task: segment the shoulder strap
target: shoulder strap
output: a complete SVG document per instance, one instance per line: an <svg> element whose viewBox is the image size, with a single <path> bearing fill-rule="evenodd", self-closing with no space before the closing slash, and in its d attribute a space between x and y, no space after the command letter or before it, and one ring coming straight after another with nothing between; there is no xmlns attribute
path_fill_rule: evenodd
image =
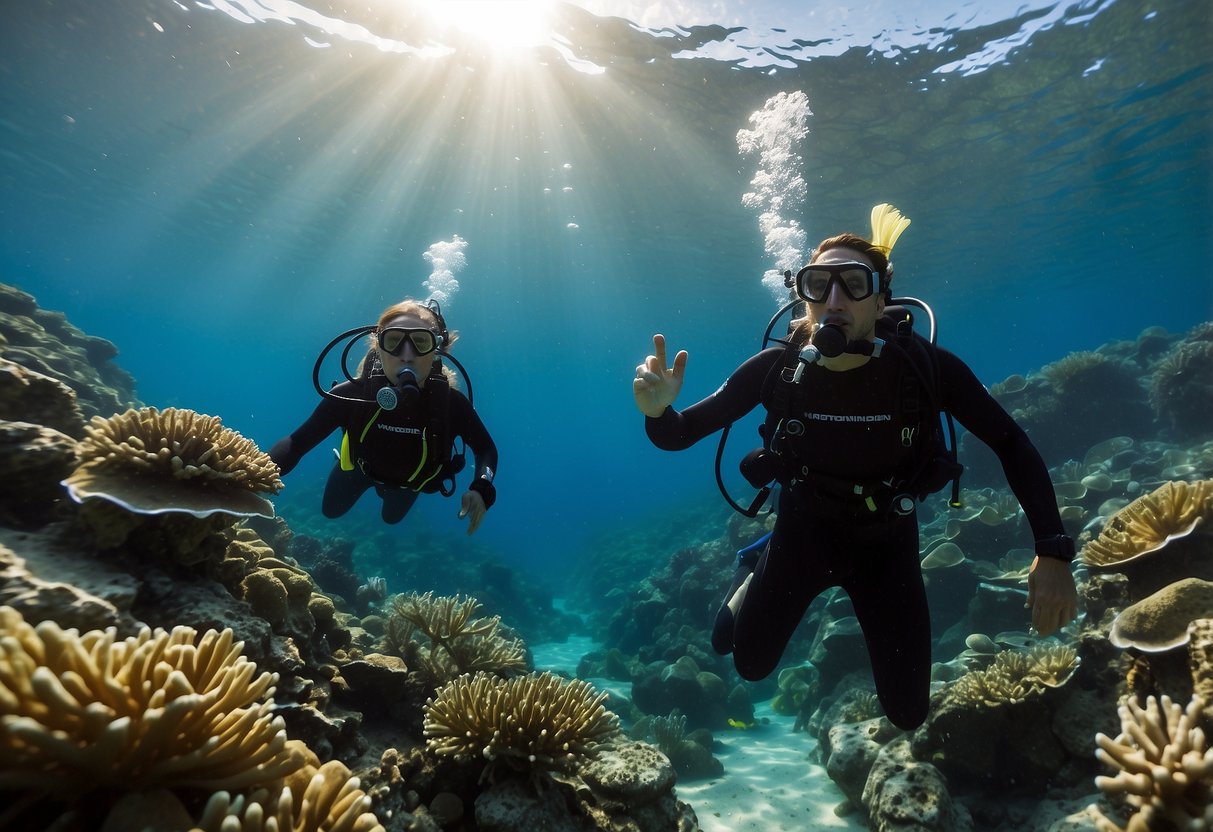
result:
<svg viewBox="0 0 1213 832"><path fill-rule="evenodd" d="M465 461L463 448L458 453L454 453L454 438L450 423L450 402L451 396L450 383L443 369L441 361L436 361L425 384L430 394L428 421L430 435L439 437L439 449L442 468L439 475L442 480L441 493L446 497L454 493L454 475L464 468Z"/></svg>

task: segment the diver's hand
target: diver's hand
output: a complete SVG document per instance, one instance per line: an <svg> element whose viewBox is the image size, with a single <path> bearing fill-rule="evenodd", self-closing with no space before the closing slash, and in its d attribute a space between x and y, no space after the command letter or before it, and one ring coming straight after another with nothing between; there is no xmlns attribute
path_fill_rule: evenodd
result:
<svg viewBox="0 0 1213 832"><path fill-rule="evenodd" d="M666 348L663 334L654 334L653 341L655 355L649 355L642 364L637 366L633 387L633 392L637 406L646 416L657 418L674 402L682 386L688 354L685 350L677 352L672 368L666 365Z"/></svg>
<svg viewBox="0 0 1213 832"><path fill-rule="evenodd" d="M461 502L461 509L458 515L459 518L469 517L468 535L473 534L478 528L481 523L486 512L486 507L482 496L477 491L469 490L462 495Z"/></svg>
<svg viewBox="0 0 1213 832"><path fill-rule="evenodd" d="M1026 605L1031 611L1032 626L1042 636L1050 635L1063 627L1075 618L1077 613L1077 595L1070 564L1055 558L1037 556L1032 563L1028 577L1028 597Z"/></svg>

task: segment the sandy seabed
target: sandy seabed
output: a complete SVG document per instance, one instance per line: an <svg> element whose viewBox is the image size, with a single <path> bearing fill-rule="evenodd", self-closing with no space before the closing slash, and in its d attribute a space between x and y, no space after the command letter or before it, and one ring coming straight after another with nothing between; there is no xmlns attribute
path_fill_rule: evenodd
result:
<svg viewBox="0 0 1213 832"><path fill-rule="evenodd" d="M756 704L757 725L751 729L713 732L718 746L714 753L726 768L723 776L677 784L676 795L695 809L702 832L800 832L805 829L862 831L868 829L859 812L839 817L834 809L847 801L822 767L812 761L817 742L807 734L793 732L794 718L774 714L766 702ZM565 642L532 646L536 669L574 674L581 657L599 646L587 638L572 638ZM612 680L588 678L589 684L630 697L630 686Z"/></svg>

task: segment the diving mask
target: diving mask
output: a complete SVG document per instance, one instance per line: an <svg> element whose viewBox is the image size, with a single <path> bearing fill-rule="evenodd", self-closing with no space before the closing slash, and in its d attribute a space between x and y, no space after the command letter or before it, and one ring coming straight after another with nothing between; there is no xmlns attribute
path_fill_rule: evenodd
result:
<svg viewBox="0 0 1213 832"><path fill-rule="evenodd" d="M389 327L378 331L378 345L381 351L389 355L400 356L403 351L406 341L411 343L415 352L419 356L424 356L434 351L438 345L437 337L433 331L423 328L414 329L399 327Z"/></svg>
<svg viewBox="0 0 1213 832"><path fill-rule="evenodd" d="M828 299L833 283L837 282L842 288L845 295L854 301L860 301L870 297L878 291L882 275L865 264L856 262L834 264L809 264L797 272L795 285L797 294L800 298L811 303L821 303Z"/></svg>

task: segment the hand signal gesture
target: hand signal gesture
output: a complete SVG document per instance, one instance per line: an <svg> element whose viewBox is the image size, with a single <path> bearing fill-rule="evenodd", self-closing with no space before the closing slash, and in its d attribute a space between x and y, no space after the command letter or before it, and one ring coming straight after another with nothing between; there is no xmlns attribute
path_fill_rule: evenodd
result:
<svg viewBox="0 0 1213 832"><path fill-rule="evenodd" d="M666 349L664 336L656 333L653 337L654 355L647 356L644 362L637 366L633 387L634 396L638 409L647 416L657 418L672 404L677 397L683 382L688 355L685 350L677 352L672 367L667 366Z"/></svg>

